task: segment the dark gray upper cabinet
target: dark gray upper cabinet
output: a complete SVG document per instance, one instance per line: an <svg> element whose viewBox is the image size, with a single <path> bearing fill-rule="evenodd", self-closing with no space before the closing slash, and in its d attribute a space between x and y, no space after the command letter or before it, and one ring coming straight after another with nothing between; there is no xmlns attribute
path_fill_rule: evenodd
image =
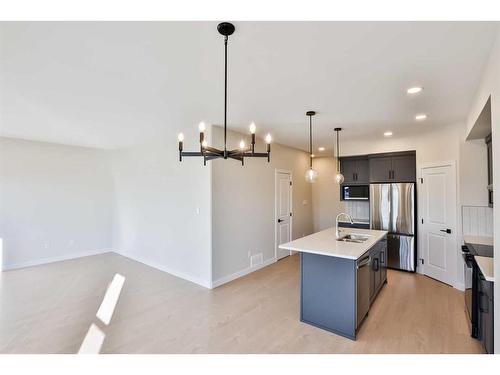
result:
<svg viewBox="0 0 500 375"><path fill-rule="evenodd" d="M395 154L384 156L375 155L370 157L369 162L369 167L370 175L369 182L372 183L397 182L416 182L416 159L414 153L409 153L407 154Z"/></svg>
<svg viewBox="0 0 500 375"><path fill-rule="evenodd" d="M341 171L344 176L344 184L351 184L355 183L356 160L355 159L347 158L342 158L340 162L341 167Z"/></svg>
<svg viewBox="0 0 500 375"><path fill-rule="evenodd" d="M396 182L416 182L416 160L415 155L405 155L401 156L393 156L392 161L393 180Z"/></svg>
<svg viewBox="0 0 500 375"><path fill-rule="evenodd" d="M361 184L368 184L369 182L369 163L367 158L363 158L365 159L358 159L356 162L356 183Z"/></svg>
<svg viewBox="0 0 500 375"><path fill-rule="evenodd" d="M374 157L369 159L369 165L370 173L369 182L371 183L386 182L391 181L392 171L392 157Z"/></svg>
<svg viewBox="0 0 500 375"><path fill-rule="evenodd" d="M369 166L367 157L363 158L356 157L352 158L348 157L349 158L341 158L341 171L344 176L344 184L369 184Z"/></svg>

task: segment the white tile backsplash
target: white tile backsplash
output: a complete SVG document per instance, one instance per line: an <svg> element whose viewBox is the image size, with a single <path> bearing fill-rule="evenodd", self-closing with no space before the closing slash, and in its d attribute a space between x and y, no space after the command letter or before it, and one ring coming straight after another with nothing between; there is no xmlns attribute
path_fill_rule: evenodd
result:
<svg viewBox="0 0 500 375"><path fill-rule="evenodd" d="M486 206L462 206L462 234L472 236L482 236L493 237L493 208Z"/></svg>
<svg viewBox="0 0 500 375"><path fill-rule="evenodd" d="M369 221L369 201L346 201L345 203L346 211L353 219L355 221Z"/></svg>

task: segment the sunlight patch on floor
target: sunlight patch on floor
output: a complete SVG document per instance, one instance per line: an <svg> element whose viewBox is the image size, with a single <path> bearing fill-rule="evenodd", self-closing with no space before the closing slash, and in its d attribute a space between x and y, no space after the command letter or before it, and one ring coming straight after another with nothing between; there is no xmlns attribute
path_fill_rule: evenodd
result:
<svg viewBox="0 0 500 375"><path fill-rule="evenodd" d="M107 326L110 323L120 296L125 279L125 277L119 274L115 274L106 291L105 295L97 312L96 317ZM96 324L92 323L84 339L78 352L78 354L99 354L106 336L105 332Z"/></svg>
<svg viewBox="0 0 500 375"><path fill-rule="evenodd" d="M119 274L115 274L113 279L108 288L101 304L97 312L96 317L100 319L104 324L109 325L115 309L117 303L125 280L125 277Z"/></svg>

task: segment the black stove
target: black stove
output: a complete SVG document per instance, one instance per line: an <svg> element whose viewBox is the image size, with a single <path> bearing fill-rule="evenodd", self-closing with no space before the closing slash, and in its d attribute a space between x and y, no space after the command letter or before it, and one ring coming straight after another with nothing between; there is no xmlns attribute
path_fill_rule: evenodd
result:
<svg viewBox="0 0 500 375"><path fill-rule="evenodd" d="M493 257L493 246L479 244L467 243L462 248L462 255L464 259L464 273L465 295L465 302L466 308L471 324L471 336L475 338L479 338L479 318L478 314L479 306L479 275L480 271L474 256Z"/></svg>
<svg viewBox="0 0 500 375"><path fill-rule="evenodd" d="M470 254L474 256L493 257L493 246L485 245L482 244L466 243L466 246L469 251Z"/></svg>

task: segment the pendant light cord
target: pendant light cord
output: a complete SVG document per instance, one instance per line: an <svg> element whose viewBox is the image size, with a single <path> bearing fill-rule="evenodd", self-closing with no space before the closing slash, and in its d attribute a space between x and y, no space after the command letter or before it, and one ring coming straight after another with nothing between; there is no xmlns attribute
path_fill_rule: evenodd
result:
<svg viewBox="0 0 500 375"><path fill-rule="evenodd" d="M312 116L309 116L310 128L310 167L312 170Z"/></svg>
<svg viewBox="0 0 500 375"><path fill-rule="evenodd" d="M339 152L339 132L337 129L336 134L337 151L337 172L341 171L340 170Z"/></svg>
<svg viewBox="0 0 500 375"><path fill-rule="evenodd" d="M224 36L224 67L225 65L224 72L224 158L227 158L227 52L228 36Z"/></svg>

